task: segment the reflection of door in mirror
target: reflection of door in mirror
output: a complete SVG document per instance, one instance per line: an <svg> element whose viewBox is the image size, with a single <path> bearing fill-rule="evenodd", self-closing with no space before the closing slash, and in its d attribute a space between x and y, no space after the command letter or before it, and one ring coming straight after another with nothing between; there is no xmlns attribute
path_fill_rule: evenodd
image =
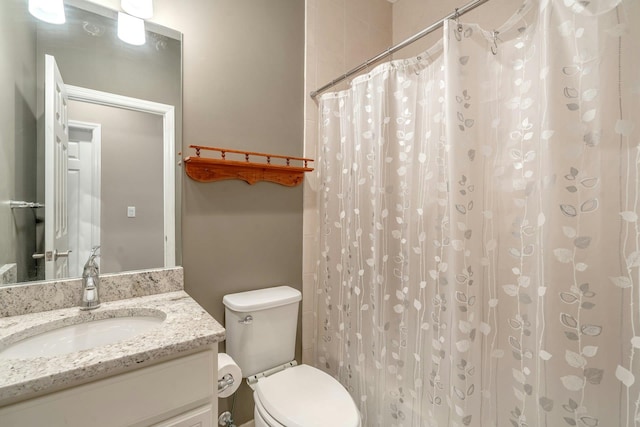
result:
<svg viewBox="0 0 640 427"><path fill-rule="evenodd" d="M101 197L100 193L101 173L101 124L74 120L70 115L69 124L68 169L68 195L67 199L69 244L72 251L69 255L69 273L71 277L78 277L82 275L84 262L88 259L92 248L100 245L100 205ZM96 258L96 263L100 266L100 258Z"/></svg>
<svg viewBox="0 0 640 427"><path fill-rule="evenodd" d="M67 203L68 123L67 111L68 103L65 86L53 56L46 55L45 60L45 248L44 252L45 268L45 278L49 280L68 277L69 269L68 257L69 253Z"/></svg>
<svg viewBox="0 0 640 427"><path fill-rule="evenodd" d="M107 272L162 267L165 263L165 192L155 184L163 181L164 131L166 117L143 111L70 99L66 92L70 87L65 86L52 56L46 55L45 106L45 264L45 280L81 275L83 263L92 247L101 245L101 270ZM104 98L116 95L103 93ZM104 181L110 185L101 186Z"/></svg>
<svg viewBox="0 0 640 427"><path fill-rule="evenodd" d="M72 236L72 205L82 203L82 198L96 198L95 208L100 210L100 218L93 221L88 216L78 221L78 227L91 221L97 224L91 228L98 233L101 248L100 269L104 273L164 267L164 190L156 184L163 181L163 120L161 116L144 112L80 101L71 99L69 103L69 116L73 123L77 121L93 123L100 126L100 148L99 161L101 165L99 199L89 187L83 191L84 196L77 202L69 202L70 242L75 240ZM82 253L98 243L85 242L92 230L84 230L77 250ZM88 138L71 132L69 151L74 150L74 142ZM73 187L77 180L69 175L69 197L76 191ZM86 262L86 256L79 256L80 263ZM79 214L88 214L81 208Z"/></svg>

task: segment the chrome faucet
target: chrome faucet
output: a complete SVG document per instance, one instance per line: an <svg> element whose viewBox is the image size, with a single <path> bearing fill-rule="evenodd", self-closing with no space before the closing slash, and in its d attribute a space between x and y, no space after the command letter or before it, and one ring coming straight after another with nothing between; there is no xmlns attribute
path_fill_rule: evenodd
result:
<svg viewBox="0 0 640 427"><path fill-rule="evenodd" d="M101 247L96 245L92 250L89 258L84 266L82 278L83 286L83 292L82 297L81 310L90 310L98 308L100 304L98 289L100 279L99 276L99 267L94 259L98 256L96 251Z"/></svg>

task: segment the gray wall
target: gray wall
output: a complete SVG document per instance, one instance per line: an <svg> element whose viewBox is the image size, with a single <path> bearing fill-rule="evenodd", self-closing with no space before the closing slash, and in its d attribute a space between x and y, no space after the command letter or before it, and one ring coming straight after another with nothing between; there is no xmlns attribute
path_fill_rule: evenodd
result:
<svg viewBox="0 0 640 427"><path fill-rule="evenodd" d="M11 36L0 38L0 81L5 82L0 87L0 266L9 263L18 263L18 281L36 276L35 263L31 257L35 250L36 237L35 233L36 217L40 211L31 209L9 209L8 200L36 201L36 176L34 172L36 153L36 118L35 114L36 94L35 78L36 74L36 49L35 26L32 24L26 8L26 2L18 0L2 0L0 4L0 28L6 29Z"/></svg>
<svg viewBox="0 0 640 427"><path fill-rule="evenodd" d="M210 145L296 156L303 154L303 108L304 0L154 0L154 21L182 32L184 36L183 53L183 156L191 155L188 144ZM222 298L225 294L282 284L301 289L302 275L302 187L289 188L270 183L259 183L252 186L240 181L231 181L203 184L185 178L183 182L182 217L183 261L186 291L220 322L224 321ZM244 384L236 396L236 424L241 424L253 417L253 404L250 390ZM120 0L92 0L118 10ZM60 69L70 84L84 85L68 75L72 70ZM230 404L227 399L220 402L221 412ZM296 357L300 359L300 338Z"/></svg>
<svg viewBox="0 0 640 427"><path fill-rule="evenodd" d="M101 124L101 272L105 273L155 268L164 266L164 256L163 193L162 189L163 171L163 125L162 116L81 102L69 101L69 119ZM127 217L127 206L136 206L136 218Z"/></svg>
<svg viewBox="0 0 640 427"><path fill-rule="evenodd" d="M188 148L189 143L290 155L301 155L303 151L304 10L306 2L299 0L154 0L154 22L183 32L183 148L185 156L193 154ZM202 185L185 177L183 184L182 218L183 260L186 291L220 322L224 320L222 297L227 294L285 283L301 290L302 274L302 187L289 188L270 183L259 183L252 186L240 181L226 181ZM235 395L235 422L239 425L254 417L251 390L244 384ZM116 9L120 0L91 0ZM231 398L220 400L220 412L229 407ZM300 325L298 329L297 360L301 358Z"/></svg>
<svg viewBox="0 0 640 427"><path fill-rule="evenodd" d="M155 21L184 32L184 125L183 132L185 156L193 153L187 149L189 143L301 156L303 148L303 108L304 0L190 0L178 2L171 0L155 0ZM186 291L220 322L224 320L222 298L225 294L282 284L302 289L302 186L291 188L263 182L251 186L241 181L227 181L204 184L185 178L183 190L183 260ZM238 425L253 418L253 404L250 390L244 385L236 395L234 415ZM220 412L229 404L229 398L220 401Z"/></svg>

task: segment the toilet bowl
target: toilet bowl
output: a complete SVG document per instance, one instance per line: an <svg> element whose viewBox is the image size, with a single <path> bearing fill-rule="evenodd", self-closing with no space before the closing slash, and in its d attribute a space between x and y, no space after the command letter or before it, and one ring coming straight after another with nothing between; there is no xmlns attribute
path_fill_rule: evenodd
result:
<svg viewBox="0 0 640 427"><path fill-rule="evenodd" d="M254 418L256 427L360 427L360 419L358 411L352 398L343 386L331 376L316 368L302 364L258 380L255 386L254 399L255 403Z"/></svg>
<svg viewBox="0 0 640 427"><path fill-rule="evenodd" d="M321 370L304 364L298 366L294 359L298 314L298 308L301 297L300 292L286 285L269 288L227 295L222 299L225 306L226 352L236 361L254 392L254 418L256 427L357 427L361 426L360 415L354 401L344 387L335 379Z"/></svg>

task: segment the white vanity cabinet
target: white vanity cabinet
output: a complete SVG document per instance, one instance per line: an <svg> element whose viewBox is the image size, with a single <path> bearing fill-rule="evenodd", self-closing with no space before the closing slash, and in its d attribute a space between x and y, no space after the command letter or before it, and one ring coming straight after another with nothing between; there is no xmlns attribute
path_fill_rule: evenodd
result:
<svg viewBox="0 0 640 427"><path fill-rule="evenodd" d="M214 422L215 412L211 405L207 405L189 412L170 419L164 422L155 425L152 427L214 427Z"/></svg>
<svg viewBox="0 0 640 427"><path fill-rule="evenodd" d="M86 427L147 426L170 427L210 427L215 425L214 421L217 411L217 344L195 353L138 369L27 400L0 408L0 427L41 427Z"/></svg>

